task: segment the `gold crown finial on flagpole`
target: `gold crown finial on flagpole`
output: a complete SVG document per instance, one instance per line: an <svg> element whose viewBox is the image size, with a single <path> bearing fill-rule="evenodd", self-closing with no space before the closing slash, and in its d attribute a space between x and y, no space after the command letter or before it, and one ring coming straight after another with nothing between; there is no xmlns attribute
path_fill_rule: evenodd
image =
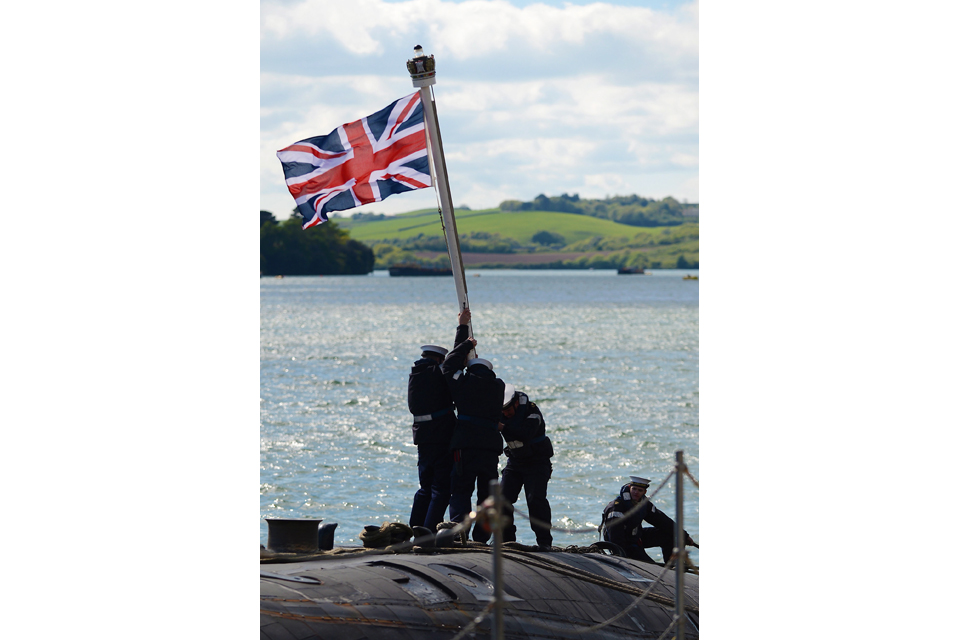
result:
<svg viewBox="0 0 960 640"><path fill-rule="evenodd" d="M414 57L406 62L414 87L422 87L434 85L436 82L435 77L436 73L434 55L426 56L423 51L421 45L416 45L414 49Z"/></svg>

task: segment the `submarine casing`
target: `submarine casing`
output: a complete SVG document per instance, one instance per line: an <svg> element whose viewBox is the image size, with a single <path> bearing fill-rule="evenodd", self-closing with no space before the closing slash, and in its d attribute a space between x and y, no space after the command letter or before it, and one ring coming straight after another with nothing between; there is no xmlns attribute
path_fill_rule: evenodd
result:
<svg viewBox="0 0 960 640"><path fill-rule="evenodd" d="M261 638L265 640L305 640L313 638L344 640L418 640L452 638L484 611L493 597L493 558L490 550L388 554L345 554L279 564L261 564ZM662 566L597 553L527 552L504 551L503 558L505 639L580 637L591 640L609 640L629 638L659 638L674 618L675 571L665 573L650 595L613 624L584 634L576 631L609 620L634 603L640 590L648 588L662 571ZM698 638L698 575L684 574L685 638ZM493 615L487 616L467 637L490 637Z"/></svg>

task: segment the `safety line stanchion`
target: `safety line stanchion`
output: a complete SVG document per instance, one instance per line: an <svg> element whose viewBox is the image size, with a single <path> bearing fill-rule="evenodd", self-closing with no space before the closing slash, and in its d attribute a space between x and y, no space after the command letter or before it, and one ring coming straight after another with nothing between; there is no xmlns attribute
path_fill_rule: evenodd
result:
<svg viewBox="0 0 960 640"><path fill-rule="evenodd" d="M675 595L677 624L676 629L676 640L684 640L685 625L684 598L684 574L686 567L686 555L683 522L683 475L686 467L683 461L683 451L679 449L676 453L676 467L675 471L676 481L676 523L675 527L676 547L675 551L676 559L676 580Z"/></svg>
<svg viewBox="0 0 960 640"><path fill-rule="evenodd" d="M503 593L503 556L502 551L503 543L502 518L503 500L499 480L491 480L489 485L493 503L492 514L488 510L489 518L488 522L492 525L494 542L493 559L494 587L494 611L493 640L504 640Z"/></svg>

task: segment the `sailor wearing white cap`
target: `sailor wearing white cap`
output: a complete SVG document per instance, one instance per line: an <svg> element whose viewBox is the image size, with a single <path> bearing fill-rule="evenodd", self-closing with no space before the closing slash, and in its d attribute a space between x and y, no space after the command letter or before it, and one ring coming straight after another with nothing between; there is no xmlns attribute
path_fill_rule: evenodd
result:
<svg viewBox="0 0 960 640"><path fill-rule="evenodd" d="M481 503L489 496L489 483L498 479L498 460L503 444L498 428L505 383L496 376L491 362L482 358L465 359L476 344L476 339L468 338L455 346L441 366L448 383L458 415L451 446L454 456L454 469L451 478L450 519L456 522L462 522L473 508L472 495L476 487L477 502ZM474 541L486 543L492 535L478 524L473 530L472 537Z"/></svg>
<svg viewBox="0 0 960 640"><path fill-rule="evenodd" d="M441 360L448 354L448 350L442 347L435 345L422 345L421 348L422 353L422 357L428 357L432 355L432 354L436 354L440 356Z"/></svg>
<svg viewBox="0 0 960 640"><path fill-rule="evenodd" d="M493 367L492 363L488 360L482 358L476 357L468 360L466 364L467 368L473 367L475 365L480 365L493 372Z"/></svg>
<svg viewBox="0 0 960 640"><path fill-rule="evenodd" d="M671 557L675 541L675 524L672 519L654 506L645 496L651 482L648 478L637 476L630 476L630 481L622 486L618 497L604 508L600 529L604 540L614 543L621 547L628 557L645 562L655 562L644 549L660 547L664 563ZM696 545L685 530L685 545ZM642 527L643 522L650 523L653 527Z"/></svg>
<svg viewBox="0 0 960 640"><path fill-rule="evenodd" d="M413 438L418 450L418 471L419 487L413 499L409 526L424 526L434 532L438 523L443 521L449 503L450 487L450 476L453 464L450 442L456 422L452 397L440 367L448 350L438 345L427 344L421 346L421 358L414 363L408 379L408 407L413 416ZM459 324L454 342L461 342L467 338L469 331L467 325Z"/></svg>
<svg viewBox="0 0 960 640"><path fill-rule="evenodd" d="M547 495L547 486L552 473L552 465L550 459L554 453L551 442L545 431L545 423L542 413L535 403L531 402L526 394L517 390L514 385L507 383L505 388L500 426L501 433L507 445L503 451L509 459L502 473L501 486L504 499L511 505L509 511L512 515L512 505L518 500L521 487L524 491L532 527L539 547L546 548L552 547L551 520L551 510ZM504 528L504 541L516 541L516 526L512 522Z"/></svg>

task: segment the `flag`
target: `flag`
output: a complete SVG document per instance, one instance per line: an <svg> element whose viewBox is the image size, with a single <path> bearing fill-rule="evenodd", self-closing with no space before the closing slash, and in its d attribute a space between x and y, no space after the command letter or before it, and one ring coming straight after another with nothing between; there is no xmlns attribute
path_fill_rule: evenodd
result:
<svg viewBox="0 0 960 640"><path fill-rule="evenodd" d="M302 216L304 229L320 224L328 220L327 212L344 210L381 200L393 194L432 186L427 154L423 110L420 95L416 92L398 100L372 115L338 127L327 135L302 140L277 152L283 168L287 186Z"/></svg>

